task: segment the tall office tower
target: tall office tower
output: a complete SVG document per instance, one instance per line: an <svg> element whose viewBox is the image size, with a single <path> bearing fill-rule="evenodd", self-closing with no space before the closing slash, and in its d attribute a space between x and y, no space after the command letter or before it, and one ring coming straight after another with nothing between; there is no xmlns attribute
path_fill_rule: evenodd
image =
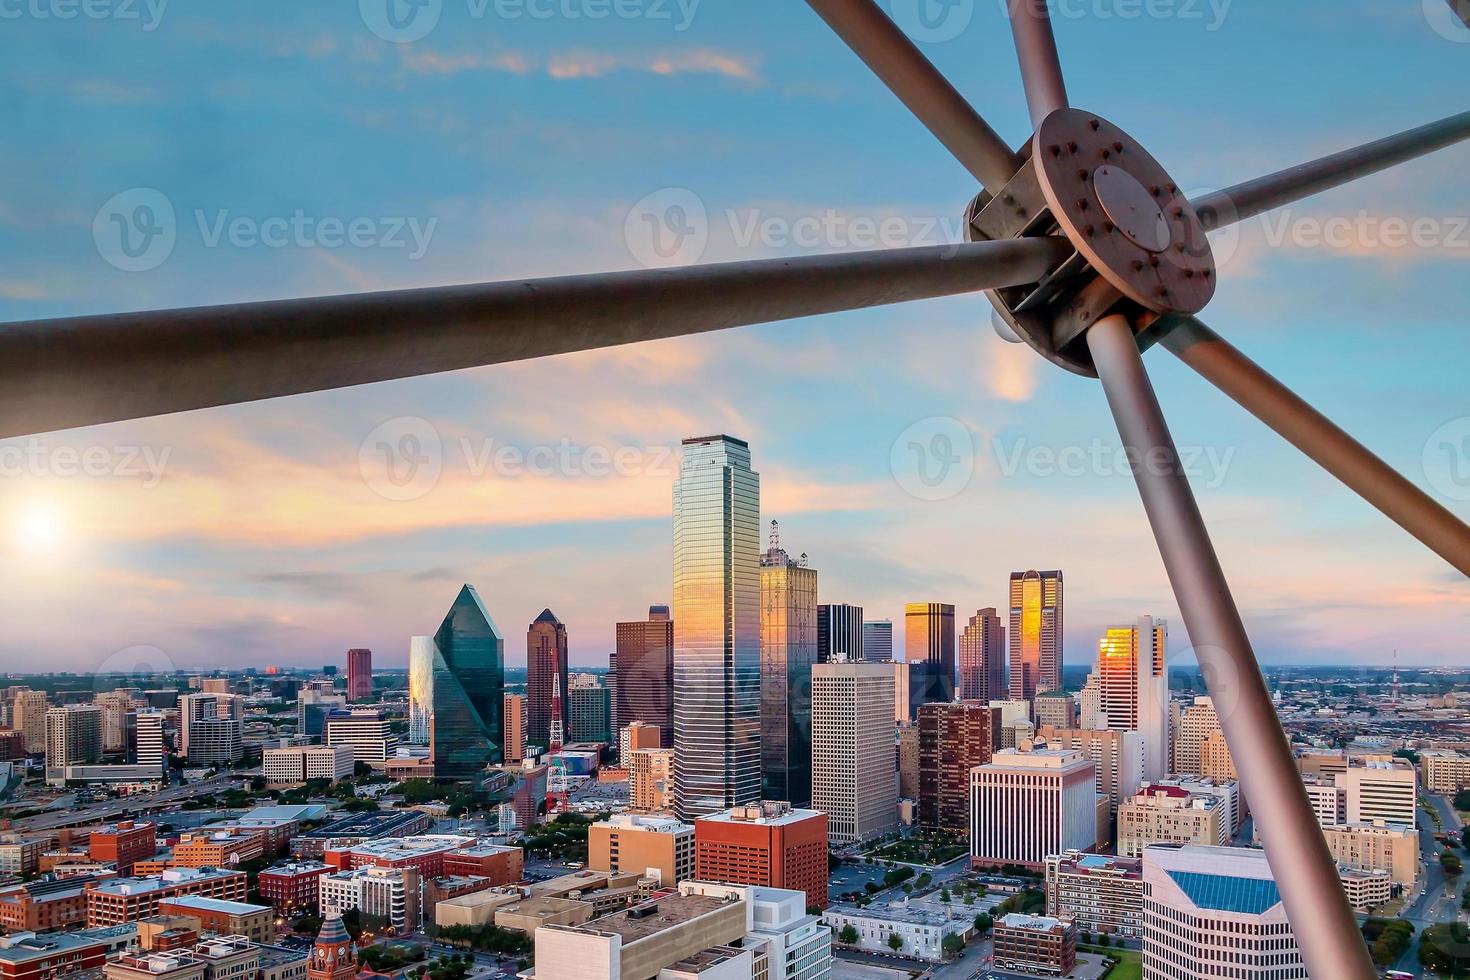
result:
<svg viewBox="0 0 1470 980"><path fill-rule="evenodd" d="M893 662L893 625L891 620L863 621L863 659L867 662Z"/></svg>
<svg viewBox="0 0 1470 980"><path fill-rule="evenodd" d="M137 749L135 759L137 765L146 766L161 773L166 767L168 753L166 749L164 732L166 716L164 712L153 710L145 710L137 713L136 726Z"/></svg>
<svg viewBox="0 0 1470 980"><path fill-rule="evenodd" d="M838 662L861 662L865 660L864 651L865 626L862 607L842 604L822 604L817 606L817 657L819 663Z"/></svg>
<svg viewBox="0 0 1470 980"><path fill-rule="evenodd" d="M1103 710L1103 700L1100 680L1096 672L1091 672L1078 696L1079 718L1079 726L1085 729L1099 730L1108 728L1108 721ZM1171 724L1170 731L1177 731L1177 727Z"/></svg>
<svg viewBox="0 0 1470 980"><path fill-rule="evenodd" d="M552 710L553 688L559 686L562 700L560 708L562 720L568 720L570 707L567 698L569 687L568 658L568 643L566 627L549 609L545 609L529 627L527 634L527 687L528 739L532 744L545 745L549 739Z"/></svg>
<svg viewBox="0 0 1470 980"><path fill-rule="evenodd" d="M433 682L437 650L432 636L421 635L410 638L408 681L409 686L408 703L408 744L426 746L430 744L433 713Z"/></svg>
<svg viewBox="0 0 1470 980"><path fill-rule="evenodd" d="M772 520L770 548L762 554L760 572L760 670L762 799L786 801L799 808L811 804L811 697L812 669L817 657L816 613L817 571L805 565L805 556L794 561L780 545L778 524Z"/></svg>
<svg viewBox="0 0 1470 980"><path fill-rule="evenodd" d="M905 658L910 664L925 663L928 668L917 668L911 679L911 684L922 684L921 690L910 690L916 704L953 701L955 688L955 642L954 605L941 603L908 603L905 610Z"/></svg>
<svg viewBox="0 0 1470 980"><path fill-rule="evenodd" d="M1063 576L1061 570L1039 571L1013 572L1010 577L1009 674L1010 698L1030 700L1039 693L1062 689L1063 643Z"/></svg>
<svg viewBox="0 0 1470 980"><path fill-rule="evenodd" d="M1191 845L1179 847L1153 846L1145 849L1143 859L1144 903L1143 980L1209 980L1229 976L1252 977L1306 978L1308 974L1265 853L1259 850Z"/></svg>
<svg viewBox="0 0 1470 980"><path fill-rule="evenodd" d="M567 741L575 743L600 743L611 745L613 741L613 731L611 727L611 692L601 678L588 674L578 674L571 678L571 684L565 700L568 706Z"/></svg>
<svg viewBox="0 0 1470 980"><path fill-rule="evenodd" d="M315 737L324 735L326 718L334 711L345 709L347 705L347 699L344 695L312 686L299 690L297 697L297 735Z"/></svg>
<svg viewBox="0 0 1470 980"><path fill-rule="evenodd" d="M1046 749L1027 752L1005 749L995 753L991 762L971 771L970 846L972 868L977 870L1012 864L1043 870L1046 856L1072 850L1091 851L1099 845L1107 802L1097 793L1095 765L1079 751Z"/></svg>
<svg viewBox="0 0 1470 980"><path fill-rule="evenodd" d="M888 665L843 662L815 665L812 675L812 808L827 814L829 841L840 846L861 843L897 830L898 777L895 764L894 740L895 722L887 706L893 699L893 677Z"/></svg>
<svg viewBox="0 0 1470 980"><path fill-rule="evenodd" d="M350 702L362 702L371 700L373 696L372 663L372 653L370 649L357 648L347 651L347 697Z"/></svg>
<svg viewBox="0 0 1470 980"><path fill-rule="evenodd" d="M679 477L673 490L674 676L675 779L678 816L686 820L759 800L761 780L760 550L759 546L760 478L750 467L750 449L746 442L724 435L685 439Z"/></svg>
<svg viewBox="0 0 1470 980"><path fill-rule="evenodd" d="M959 639L959 674L958 695L961 700L989 701L1003 698L1006 694L1005 630L994 606L978 610L965 627Z"/></svg>
<svg viewBox="0 0 1470 980"><path fill-rule="evenodd" d="M520 763L524 761L527 745L525 696L520 694L506 693L503 697L503 762L508 763Z"/></svg>
<svg viewBox="0 0 1470 980"><path fill-rule="evenodd" d="M25 734L26 750L29 754L43 753L46 748L46 713L48 709L46 692L20 688L16 693L12 702L12 728Z"/></svg>
<svg viewBox="0 0 1470 980"><path fill-rule="evenodd" d="M503 640L475 589L466 583L460 591L435 636L424 647L430 667L429 745L437 779L475 779L488 765L504 761L500 740L503 736L504 660Z"/></svg>
<svg viewBox="0 0 1470 980"><path fill-rule="evenodd" d="M1097 785L1100 792L1109 798L1111 808L1116 808L1133 796L1143 783L1144 749L1141 737L1135 732L1123 732L1110 730L1064 729L1042 726L1036 733L1036 740L1051 747L1080 751L1096 765Z"/></svg>
<svg viewBox="0 0 1470 980"><path fill-rule="evenodd" d="M119 690L115 691L99 693L94 696L94 702L103 712L103 750L108 753L126 752L128 745L128 723L127 716L135 710L132 696L128 691Z"/></svg>
<svg viewBox="0 0 1470 980"><path fill-rule="evenodd" d="M180 698L179 752L193 765L212 765L238 761L243 755L243 705L240 696L201 693L186 695Z"/></svg>
<svg viewBox="0 0 1470 980"><path fill-rule="evenodd" d="M1172 772L1182 774L1200 774L1202 745L1211 733L1221 731L1220 723L1211 698L1207 696L1197 696L1190 707L1186 708L1179 720L1179 728L1174 740L1174 755Z"/></svg>
<svg viewBox="0 0 1470 980"><path fill-rule="evenodd" d="M898 727L897 736L896 754L899 773L899 797L917 803L920 791L920 777L921 767L919 730L916 725L904 724Z"/></svg>
<svg viewBox="0 0 1470 980"><path fill-rule="evenodd" d="M894 708L896 725L909 725L913 720L913 708L911 690L912 665L903 660L887 664L893 672L895 684L895 697Z"/></svg>
<svg viewBox="0 0 1470 980"><path fill-rule="evenodd" d="M70 765L101 762L103 751L103 711L97 705L69 705L50 708L46 714L46 743L45 762L48 783L59 779L65 783L65 768Z"/></svg>
<svg viewBox="0 0 1470 980"><path fill-rule="evenodd" d="M991 762L1001 719L1001 710L976 701L921 705L918 712L920 768L919 777L918 820L921 826L963 832L969 827L970 770Z"/></svg>
<svg viewBox="0 0 1470 980"><path fill-rule="evenodd" d="M1035 723L1038 728L1049 725L1058 729L1071 729L1079 727L1078 722L1079 715L1077 703L1072 695L1058 691L1039 695L1034 702Z"/></svg>
<svg viewBox="0 0 1470 980"><path fill-rule="evenodd" d="M1165 623L1144 615L1135 625L1111 627L1100 640L1096 674L1100 690L1101 706L1108 728L1118 731L1137 731L1142 736L1145 748L1145 779L1151 781L1164 778L1168 770L1168 684L1165 663L1167 640Z"/></svg>
<svg viewBox="0 0 1470 980"><path fill-rule="evenodd" d="M647 620L616 623L616 678L609 681L614 686L613 711L616 726L625 727L635 722L658 726L662 747L673 747L673 649L674 627L668 605L651 605Z"/></svg>

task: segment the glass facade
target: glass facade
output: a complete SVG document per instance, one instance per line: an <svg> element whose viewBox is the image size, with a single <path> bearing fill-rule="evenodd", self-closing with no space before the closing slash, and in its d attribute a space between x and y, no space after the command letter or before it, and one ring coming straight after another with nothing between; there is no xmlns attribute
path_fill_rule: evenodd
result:
<svg viewBox="0 0 1470 980"><path fill-rule="evenodd" d="M433 711L433 688L434 666L439 654L433 638L429 636L416 636L411 638L409 656L409 673L408 740L410 744L428 746L431 739Z"/></svg>
<svg viewBox="0 0 1470 980"><path fill-rule="evenodd" d="M503 640L474 588L465 584L432 641L437 652L433 662L432 685L431 753L437 778L473 779L489 764L503 761L502 740L504 680Z"/></svg>
<svg viewBox="0 0 1470 980"><path fill-rule="evenodd" d="M673 492L674 704L676 812L687 820L760 799L760 680L759 475L751 470L749 444L725 435L684 440L680 474Z"/></svg>
<svg viewBox="0 0 1470 980"><path fill-rule="evenodd" d="M811 699L812 667L817 661L817 571L791 560L787 553L774 543L763 557L760 572L761 621L760 626L762 799L785 801L797 807L809 806L811 797Z"/></svg>
<svg viewBox="0 0 1470 980"><path fill-rule="evenodd" d="M1062 689L1063 579L1061 571L1039 571L1013 572L1010 579L1010 603L1009 658L1010 664L1009 695L1012 700L1030 700L1038 694Z"/></svg>
<svg viewBox="0 0 1470 980"><path fill-rule="evenodd" d="M910 693L914 708L925 703L947 703L954 700L956 673L956 645L954 605L942 603L908 603L905 610L905 643L906 659L911 666Z"/></svg>
<svg viewBox="0 0 1470 980"><path fill-rule="evenodd" d="M980 701L1004 700L1007 693L1005 653L1005 629L995 608L979 609L970 619L959 638L959 699Z"/></svg>
<svg viewBox="0 0 1470 980"><path fill-rule="evenodd" d="M562 700L560 714L564 726L570 721L568 658L569 654L568 635L565 626L550 609L545 609L527 629L527 737L530 744L549 746L553 711L554 690L559 686Z"/></svg>

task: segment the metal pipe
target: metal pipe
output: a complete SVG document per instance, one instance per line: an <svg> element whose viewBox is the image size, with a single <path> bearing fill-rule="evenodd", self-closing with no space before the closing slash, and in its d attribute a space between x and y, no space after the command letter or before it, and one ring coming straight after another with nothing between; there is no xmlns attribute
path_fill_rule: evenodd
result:
<svg viewBox="0 0 1470 980"><path fill-rule="evenodd" d="M1007 4L1032 125L1039 128L1043 120L1054 111L1068 106L1069 102L1049 13L1048 0L1008 0Z"/></svg>
<svg viewBox="0 0 1470 980"><path fill-rule="evenodd" d="M1127 319L1113 314L1091 327L1086 338L1129 459L1144 506L1248 801L1256 816L1270 866L1310 976L1316 980L1370 980L1377 976L1339 878L1337 867L1318 824L1241 619L1187 479Z"/></svg>
<svg viewBox="0 0 1470 980"><path fill-rule="evenodd" d="M1202 376L1465 575L1470 576L1470 527L1367 449L1202 322L1190 316L1162 323L1160 343Z"/></svg>
<svg viewBox="0 0 1470 980"><path fill-rule="evenodd" d="M990 192L998 192L1020 168L1022 160L879 7L873 0L807 0L808 4L908 108Z"/></svg>
<svg viewBox="0 0 1470 980"><path fill-rule="evenodd" d="M1470 111L1414 129L1203 196L1192 204L1206 230L1224 227L1276 208L1378 172L1470 138Z"/></svg>
<svg viewBox="0 0 1470 980"><path fill-rule="evenodd" d="M1035 282L1073 252L1063 239L1048 238L758 260L662 270L638 271L6 324L0 326L0 438L243 402L782 320Z"/></svg>

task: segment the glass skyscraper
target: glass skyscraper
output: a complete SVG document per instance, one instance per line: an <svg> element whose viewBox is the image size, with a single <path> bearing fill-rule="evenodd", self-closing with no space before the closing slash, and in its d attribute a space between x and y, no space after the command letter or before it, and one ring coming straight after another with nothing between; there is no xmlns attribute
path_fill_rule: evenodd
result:
<svg viewBox="0 0 1470 980"><path fill-rule="evenodd" d="M956 675L956 658L955 608L951 603L907 603L905 611L905 641L906 659L910 665L911 703L915 711L920 704L939 702L946 703L954 699Z"/></svg>
<svg viewBox="0 0 1470 980"><path fill-rule="evenodd" d="M759 475L751 470L748 443L721 434L684 440L679 478L673 492L674 705L676 812L685 821L759 799L761 788L760 718L760 656Z"/></svg>
<svg viewBox="0 0 1470 980"><path fill-rule="evenodd" d="M1013 572L1010 578L1009 693L1011 700L1029 700L1042 693L1062 689L1063 643L1063 579L1061 571L1039 571Z"/></svg>
<svg viewBox="0 0 1470 980"><path fill-rule="evenodd" d="M760 573L760 613L762 799L786 801L799 808L810 805L812 785L811 704L812 665L817 662L817 571L791 558L779 545L773 520L771 547L762 555Z"/></svg>
<svg viewBox="0 0 1470 980"><path fill-rule="evenodd" d="M430 752L438 779L475 779L487 764L503 762L502 734L504 681L503 640L474 588L465 584L434 637L415 637L410 658L411 736L416 711L421 720L426 710Z"/></svg>

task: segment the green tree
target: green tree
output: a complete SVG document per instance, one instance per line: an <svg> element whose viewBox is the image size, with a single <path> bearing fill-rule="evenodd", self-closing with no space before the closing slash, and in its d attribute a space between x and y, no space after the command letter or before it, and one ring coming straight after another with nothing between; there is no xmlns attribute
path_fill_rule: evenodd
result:
<svg viewBox="0 0 1470 980"><path fill-rule="evenodd" d="M1452 851L1448 850L1441 853L1439 860L1446 874L1450 877L1457 877L1463 872L1463 863L1459 855Z"/></svg>
<svg viewBox="0 0 1470 980"><path fill-rule="evenodd" d="M965 948L965 941L961 935L953 933L945 936L942 942L942 949L945 955L951 957L959 955Z"/></svg>
<svg viewBox="0 0 1470 980"><path fill-rule="evenodd" d="M839 933L838 938L839 943L849 946L856 945L859 938L858 930L850 923L843 926Z"/></svg>
<svg viewBox="0 0 1470 980"><path fill-rule="evenodd" d="M992 916L984 912L976 914L974 921L974 925L977 932L983 935L990 932L993 926L993 920Z"/></svg>
<svg viewBox="0 0 1470 980"><path fill-rule="evenodd" d="M901 951L904 945L904 941L897 931L894 931L889 934L887 945L896 952Z"/></svg>

